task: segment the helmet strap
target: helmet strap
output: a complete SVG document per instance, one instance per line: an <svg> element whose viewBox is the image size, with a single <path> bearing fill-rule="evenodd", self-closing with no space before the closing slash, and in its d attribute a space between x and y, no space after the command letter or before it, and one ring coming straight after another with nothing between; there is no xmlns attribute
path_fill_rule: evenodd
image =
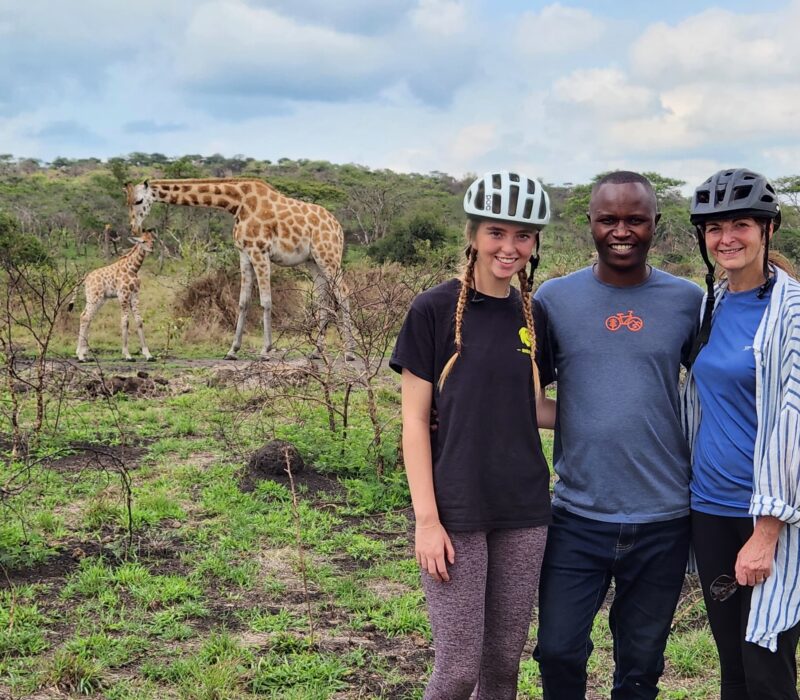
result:
<svg viewBox="0 0 800 700"><path fill-rule="evenodd" d="M697 224L696 229L699 249L707 268L707 273L705 277L707 288L707 296L700 328L696 337L688 362L689 366L693 365L696 358L703 346L707 344L710 336L711 325L715 301L714 297L715 269L709 258L705 242L705 224Z"/></svg>
<svg viewBox="0 0 800 700"><path fill-rule="evenodd" d="M530 274L528 275L527 286L527 293L530 294L533 288L533 283L535 270L537 269L540 261L539 252L539 238L537 233L534 252L529 259L530 265Z"/></svg>

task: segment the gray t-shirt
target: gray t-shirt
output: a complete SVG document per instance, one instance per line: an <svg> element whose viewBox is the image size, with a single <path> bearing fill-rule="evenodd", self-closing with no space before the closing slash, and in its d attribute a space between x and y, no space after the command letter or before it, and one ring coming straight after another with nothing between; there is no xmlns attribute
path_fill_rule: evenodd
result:
<svg viewBox="0 0 800 700"><path fill-rule="evenodd" d="M557 476L553 504L578 515L606 522L633 523L658 522L689 514L690 457L680 425L678 390L680 367L691 351L703 292L696 284L653 268L646 282L633 287L615 287L598 281L589 267L544 283L535 294L547 311L551 349L558 384L554 466Z"/></svg>

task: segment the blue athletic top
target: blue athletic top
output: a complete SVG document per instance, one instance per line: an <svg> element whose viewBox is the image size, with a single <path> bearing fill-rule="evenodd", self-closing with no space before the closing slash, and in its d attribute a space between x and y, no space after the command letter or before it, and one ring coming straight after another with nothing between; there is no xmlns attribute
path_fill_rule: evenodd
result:
<svg viewBox="0 0 800 700"><path fill-rule="evenodd" d="M691 489L691 507L698 511L719 516L748 517L751 497L753 493L754 453L757 428L755 360L753 350L753 339L769 302L768 294L759 300L756 289L736 293L728 291L718 303L708 344L699 353L693 368L702 414L693 453Z"/></svg>

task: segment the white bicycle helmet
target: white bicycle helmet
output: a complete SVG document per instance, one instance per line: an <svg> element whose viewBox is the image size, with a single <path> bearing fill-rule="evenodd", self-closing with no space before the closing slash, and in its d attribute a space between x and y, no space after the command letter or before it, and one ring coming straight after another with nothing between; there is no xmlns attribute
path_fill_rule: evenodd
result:
<svg viewBox="0 0 800 700"><path fill-rule="evenodd" d="M464 212L471 217L508 221L538 228L545 226L550 220L550 205L547 193L538 181L523 174L506 171L488 172L473 182L468 189L464 198Z"/></svg>

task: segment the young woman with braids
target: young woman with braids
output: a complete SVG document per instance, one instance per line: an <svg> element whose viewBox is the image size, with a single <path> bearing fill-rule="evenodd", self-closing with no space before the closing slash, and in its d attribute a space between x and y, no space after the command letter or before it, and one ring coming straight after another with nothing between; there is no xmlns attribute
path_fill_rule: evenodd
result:
<svg viewBox="0 0 800 700"><path fill-rule="evenodd" d="M699 247L708 268L708 291L692 367L683 395L684 424L692 449L691 510L692 540L710 623L721 661L721 700L797 700L796 652L800 635L800 343L800 287L785 260L769 252L770 239L780 225L780 207L776 191L763 175L744 169L727 169L714 174L695 190L690 219L697 228ZM726 275L716 288L713 259Z"/></svg>
<svg viewBox="0 0 800 700"><path fill-rule="evenodd" d="M416 520L415 548L428 605L435 646L434 671L423 697L457 699L507 700L515 699L520 656L527 636L550 515L548 467L542 451L537 425L552 427L554 412L538 388L551 381L548 359L540 354L545 342L537 342L547 325L542 310L530 297L532 277L537 261L539 231L550 220L549 198L538 181L516 172L490 172L473 182L465 195L467 262L463 275L420 294L413 302L389 364L402 375L403 451ZM438 430L430 432L430 409L438 411ZM519 281L519 291L510 285L515 275Z"/></svg>

